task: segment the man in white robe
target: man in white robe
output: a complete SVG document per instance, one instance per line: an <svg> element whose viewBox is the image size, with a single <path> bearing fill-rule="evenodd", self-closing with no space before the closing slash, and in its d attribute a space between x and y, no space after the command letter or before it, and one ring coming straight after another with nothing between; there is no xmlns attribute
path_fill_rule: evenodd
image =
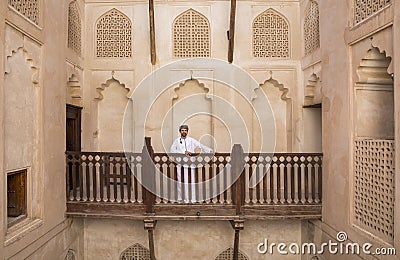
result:
<svg viewBox="0 0 400 260"><path fill-rule="evenodd" d="M212 149L202 144L195 139L188 136L189 129L187 125L181 125L179 128L180 137L177 138L173 143L170 149L170 153L180 153L185 155L190 156L194 153L196 148L200 149L204 152L208 153L212 153L213 151ZM190 168L192 185L191 186L191 202L196 202L195 185L195 170L196 166L194 163L196 158L190 158L191 164L183 164L184 172L184 181L183 179L184 187L184 192L183 201L187 203L189 202L189 188L188 184L189 178L189 166ZM177 166L177 178L178 186L177 190L178 194L178 202L182 201L181 170L181 166L179 163Z"/></svg>

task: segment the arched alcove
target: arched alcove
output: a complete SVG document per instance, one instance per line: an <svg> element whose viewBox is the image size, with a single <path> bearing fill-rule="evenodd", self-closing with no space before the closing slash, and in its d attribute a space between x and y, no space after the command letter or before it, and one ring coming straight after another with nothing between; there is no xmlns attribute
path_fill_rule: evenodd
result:
<svg viewBox="0 0 400 260"><path fill-rule="evenodd" d="M39 115L40 93L37 76L37 68L26 50L22 48L18 48L15 52L14 50L11 55L7 57L7 68L4 80L4 116L3 120L4 126L4 155L5 169L9 170L21 168L31 167L37 159L37 152L39 148Z"/></svg>
<svg viewBox="0 0 400 260"><path fill-rule="evenodd" d="M219 254L215 259L216 260L229 260L233 259L233 248L228 248ZM238 256L238 260L249 260L249 259L244 253L239 250Z"/></svg>
<svg viewBox="0 0 400 260"><path fill-rule="evenodd" d="M356 136L361 137L389 139L394 139L394 109L393 86L393 79L387 71L392 58L386 56L386 52L381 52L377 47L373 47L367 51L365 56L361 61L357 70L358 80L355 85L356 121Z"/></svg>
<svg viewBox="0 0 400 260"><path fill-rule="evenodd" d="M128 124L123 124L125 109L129 100L127 99L128 90L124 84L113 78L108 80L97 89L99 94L97 99L98 101L98 147L100 151L123 151L124 147L123 146L122 136L123 126L128 126Z"/></svg>
<svg viewBox="0 0 400 260"><path fill-rule="evenodd" d="M132 23L130 19L124 14L118 10L114 8L102 15L96 23L96 44L96 57L107 58L128 58L132 57ZM114 28L111 31L110 28Z"/></svg>
<svg viewBox="0 0 400 260"><path fill-rule="evenodd" d="M135 244L125 249L121 254L119 259L122 260L150 260L150 253L149 249L138 243Z"/></svg>
<svg viewBox="0 0 400 260"><path fill-rule="evenodd" d="M82 106L82 101L83 103L82 96L82 90L80 81L78 77L74 74L72 74L69 78L67 84L67 88L66 103L71 104L78 106Z"/></svg>
<svg viewBox="0 0 400 260"><path fill-rule="evenodd" d="M173 23L173 52L175 57L179 57L183 58L188 57L210 57L210 27L208 19L200 13L192 9L190 9L177 16Z"/></svg>
<svg viewBox="0 0 400 260"><path fill-rule="evenodd" d="M274 115L275 125L276 146L275 149L276 152L287 152L291 151L292 147L291 143L292 137L292 101L288 94L289 89L282 84L281 84L276 80L271 78L260 84L260 88L264 91L269 101Z"/></svg>
<svg viewBox="0 0 400 260"><path fill-rule="evenodd" d="M286 58L290 57L289 24L287 20L284 16L273 9L268 9L256 17L253 22L253 57L280 58Z"/></svg>
<svg viewBox="0 0 400 260"><path fill-rule="evenodd" d="M353 221L355 225L389 243L393 243L394 233L394 180L395 176L394 155L394 104L393 79L387 71L391 60L384 51L380 51L377 47L371 46L362 60L357 70L358 80L355 84L354 93L354 146L353 198Z"/></svg>

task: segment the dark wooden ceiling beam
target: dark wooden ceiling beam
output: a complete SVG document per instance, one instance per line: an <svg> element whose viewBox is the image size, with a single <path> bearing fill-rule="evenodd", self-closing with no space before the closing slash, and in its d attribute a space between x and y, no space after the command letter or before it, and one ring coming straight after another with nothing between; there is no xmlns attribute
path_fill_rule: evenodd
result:
<svg viewBox="0 0 400 260"><path fill-rule="evenodd" d="M155 38L154 11L154 0L149 0L149 14L150 32L150 49L151 61L152 65L155 65L156 63L156 53L155 42Z"/></svg>
<svg viewBox="0 0 400 260"><path fill-rule="evenodd" d="M233 59L234 49L234 40L235 24L236 6L236 0L231 0L230 22L229 35L228 33L229 37L228 58L228 62L231 63L232 63Z"/></svg>

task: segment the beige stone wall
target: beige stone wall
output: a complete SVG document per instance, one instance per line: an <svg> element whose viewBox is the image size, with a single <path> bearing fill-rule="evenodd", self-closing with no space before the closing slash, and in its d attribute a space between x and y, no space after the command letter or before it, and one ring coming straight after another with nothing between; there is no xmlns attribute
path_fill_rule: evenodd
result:
<svg viewBox="0 0 400 260"><path fill-rule="evenodd" d="M383 238L379 232L368 230L358 225L354 220L354 173L353 154L354 148L353 141L357 136L370 137L380 139L392 139L393 127L393 106L398 107L398 96L391 91L390 86L384 87L378 85L382 83L372 81L382 76L386 69L379 73L371 74L360 72L360 66L365 58L369 49L377 46L381 52L385 51L386 55L391 57L391 62L385 74L389 76L398 65L398 56L393 48L396 42L393 30L396 26L397 21L393 19L396 2L374 16L355 27L349 26L353 15L350 11L351 2L320 1L321 52L322 110L322 136L324 160L323 197L323 223L316 223L315 227L322 232L317 240L326 241L335 237L338 231L345 231L348 236L347 242L370 243L377 247L391 247L396 246L398 252L398 233L391 239ZM364 254L359 257L346 255L346 259L370 259ZM337 259L337 256L326 254L323 259ZM370 82L364 85L364 89L354 89L362 84L356 82ZM398 228L398 220L394 218L394 231ZM398 212L399 206L395 202L393 211ZM377 259L396 259L392 256L381 257ZM336 17L349 17L342 20ZM385 67L381 60L381 68ZM395 135L395 143L399 143ZM334 12L331 5L335 5Z"/></svg>
<svg viewBox="0 0 400 260"><path fill-rule="evenodd" d="M7 228L5 222L7 217L6 210L6 205L2 200L0 203L1 208L0 213L0 258L3 259L5 258L4 241L4 234ZM6 177L4 173L4 158L3 153L1 153L0 160L0 167L1 171L0 180L1 185L0 186L0 195L1 193L3 198L6 193L6 184L5 186ZM5 27L6 26L1 26L0 31L0 38L1 39L0 44L0 59L3 60L5 59L5 42L3 39L5 39ZM3 116L1 116L0 119L0 151L4 151L4 125ZM5 15L7 10L7 6L4 2L0 4L0 23L3 25L5 24ZM4 62L0 62L0 82L4 82ZM0 93L0 103L3 104L4 100L3 90ZM0 114L3 115L4 112L4 106L0 105Z"/></svg>
<svg viewBox="0 0 400 260"><path fill-rule="evenodd" d="M396 119L400 117L400 65L398 61L395 61L393 66L394 76L394 99L396 100L394 105L395 129L395 136L396 140L395 145L395 150L400 152L400 139L399 141L400 133L400 123ZM393 46L398 46L400 43L400 12L395 12L393 20L394 21L393 32ZM396 220L395 224L394 235L394 244L397 249L400 249L400 222ZM395 191L395 197L398 198L400 197L400 182L400 178L396 177L395 182L395 187L397 187ZM400 219L400 206L398 201L395 201L395 205L394 216L395 219ZM395 165L400 166L400 153L396 151L395 158ZM394 48L393 51L395 59L398 60L400 55L398 48ZM395 8L399 7L399 2L395 3L394 2Z"/></svg>
<svg viewBox="0 0 400 260"><path fill-rule="evenodd" d="M24 259L31 256L35 259L54 259L62 254L69 238L63 238L70 228L64 217L65 207L65 172L64 160L65 140L65 117L66 83L65 56L66 36L65 32L67 11L65 2L61 4L57 1L47 1L39 6L39 18L36 24L27 19L7 5L8 1L3 1L0 6L1 14L0 45L1 71L1 85L3 90L0 94L1 106L0 161L1 174L0 178L1 186L0 240L0 259ZM27 218L11 227L7 227L6 180L6 173L14 169L28 168L27 187ZM53 14L43 18L42 14ZM38 255L34 254L38 250Z"/></svg>
<svg viewBox="0 0 400 260"><path fill-rule="evenodd" d="M113 78L123 84L126 89L133 91L144 78L154 70L179 59L173 56L173 47L172 28L174 19L180 14L191 8L203 15L208 19L210 25L211 49L210 57L226 60L227 46L226 30L229 19L229 1L199 2L172 2L156 1L155 14L157 62L156 66L151 66L149 58L148 25L148 18L142 14L147 13L147 5L141 2L112 2L101 4L89 1L86 5L86 14L85 19L86 29L85 33L86 37L84 93L90 93L85 98L85 108L91 116L83 119L83 128L87 134L83 145L84 149L98 149L102 150L111 149L115 151L122 150L122 146L118 144L121 137L114 133L112 137L100 128L110 122L118 123L115 118L99 110L104 100L97 100L99 88ZM300 26L299 19L299 6L297 2L273 3L253 3L245 1L239 1L237 9L237 15L240 19L236 26L235 59L234 63L250 73L260 85L269 79L274 80L275 85L282 85L281 91L286 88L288 100L284 100L278 95L274 96L275 103L285 107L286 112L281 114L276 107L276 121L279 126L276 132L280 139L277 143L277 151L298 151L303 146L301 108L303 101L303 91L300 73L300 64L299 60L302 54ZM258 15L271 8L282 16L289 25L289 41L290 57L281 59L277 58L254 58L252 54L252 27L253 21ZM122 15L128 18L132 25L132 58L96 58L96 35L95 26L99 18L114 8ZM155 109L164 113L158 116L163 125L153 120L148 120L149 124L144 127L131 123L135 129L132 134L142 131L153 138L153 145L157 151L168 150L170 144L177 134L176 129L178 123L172 120L173 116L164 118L165 112L174 107L172 102L161 101ZM218 151L224 152L230 150L229 131L219 119L203 118L199 120L204 123L204 130L195 130L198 126L194 123L194 137L209 136L203 140L208 145L214 144ZM258 131L251 121L246 123L251 141L250 149L257 149ZM233 101L233 105L244 114L245 121L252 117L250 108ZM199 81L214 95L222 88L214 83ZM224 89L222 96L230 101L239 99L233 91ZM135 149L140 149L143 144L143 140L138 140L133 136ZM200 73L193 70L183 69L178 73L185 73L189 79L191 74ZM141 107L141 100L133 100L134 106ZM109 95L118 95L122 99L127 95L113 93L109 91ZM149 86L149 95L153 94L152 86ZM168 140L163 140L164 146L160 140L166 136ZM176 108L172 114L180 113ZM191 123L198 121L192 117ZM106 93L101 90L101 95ZM198 104L192 106L204 106ZM170 100L174 99L169 95ZM179 100L179 95L175 99ZM211 108L207 108L213 113Z"/></svg>
<svg viewBox="0 0 400 260"><path fill-rule="evenodd" d="M233 247L234 235L234 231L228 221L173 221L161 220L157 222L154 234L155 252L157 259L214 259L221 253L228 248ZM120 220L104 220L86 219L84 225L85 255L84 259L117 259L124 250L137 243L148 248L148 236L142 221ZM279 220L275 221L245 221L244 226L244 230L240 231L240 251L245 254L248 258L253 260L273 257L273 259L301 259L301 255L289 255L282 256L277 253L272 256L267 254L262 254L258 253L257 248L258 244L265 242L265 238L270 243L300 243L308 238L301 238L302 222L299 220Z"/></svg>

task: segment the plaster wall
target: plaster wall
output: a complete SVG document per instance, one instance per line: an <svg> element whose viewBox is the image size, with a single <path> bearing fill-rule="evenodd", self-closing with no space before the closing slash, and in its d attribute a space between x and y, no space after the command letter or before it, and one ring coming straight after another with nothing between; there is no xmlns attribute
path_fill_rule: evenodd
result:
<svg viewBox="0 0 400 260"><path fill-rule="evenodd" d="M229 247L233 247L234 231L228 221L187 221L175 221L159 220L154 231L155 252L157 259L213 259ZM107 220L85 219L84 228L85 236L85 259L117 259L124 250L133 244L138 243L148 248L148 240L147 231L144 230L142 221L119 220ZM302 220L280 220L278 221L245 221L244 230L240 231L240 251L251 259L266 259L272 257L275 259L301 259L301 255L294 255L290 254L282 256L276 252L273 256L266 254L258 254L257 247L259 243L264 243L266 238L270 246L271 243L301 243Z"/></svg>
<svg viewBox="0 0 400 260"><path fill-rule="evenodd" d="M357 71L361 61L372 46L377 46L382 51L386 51L386 55L392 57L392 62L387 71L390 74L398 60L398 56L392 56L394 43L392 30L393 12L393 5L383 10L371 18L356 26L351 26L351 2L320 1L321 52L322 68L321 78L323 85L322 110L322 132L324 163L323 194L323 213L322 222L315 224L316 228L321 230L319 240L324 241L334 238L339 231L345 231L348 236L348 242L370 243L377 247L392 247L393 243L384 242L376 236L354 225L352 220L353 204L353 149L352 140L357 134L366 135L360 128L354 128L359 124L375 135L388 137L391 133L375 129L370 130L371 121L378 119L369 118L361 122L357 114L353 114L354 108L358 109L360 115L367 113L366 108L370 109L373 103L376 111L386 107L385 112L379 119L388 122L387 116L393 115L393 102L382 101L382 97L391 97L394 93L386 92L376 92L366 100L374 100L367 104L360 101L359 96L364 94L356 93L354 87L359 79ZM360 256L353 255L341 256L341 259L370 259L371 256L361 254ZM325 254L323 259L337 259L337 255ZM378 259L397 259L393 256L379 256ZM348 17L348 19L335 19L338 17ZM395 218L395 227L399 224ZM394 99L395 106L398 101ZM374 116L373 112L368 116Z"/></svg>
<svg viewBox="0 0 400 260"><path fill-rule="evenodd" d="M27 190L28 194L27 219L11 226L7 226L7 204L6 199L0 201L1 211L0 215L1 237L0 255L1 259L23 259L28 258L41 248L46 248L35 259L43 259L46 255L61 256L65 246L58 237L65 233L69 226L65 221L65 193L63 189L65 185L65 169L64 162L65 140L65 113L66 87L65 53L62 48L66 45L65 23L68 9L65 4L58 1L48 1L40 6L40 14L58 14L52 15L40 16L37 25L31 22L8 5L8 1L3 1L0 5L2 26L0 30L1 44L0 56L3 61L0 66L2 87L0 94L2 127L0 136L1 198L6 198L6 173L11 170L18 168L29 167ZM46 247L47 242L50 247Z"/></svg>
<svg viewBox="0 0 400 260"><path fill-rule="evenodd" d="M106 2L102 3L87 1L86 6L85 19L86 29L85 33L86 37L85 77L84 86L90 94L86 102L96 99L98 88L113 77L132 92L142 79L154 70L179 59L173 56L173 50L172 27L174 19L183 12L191 8L205 16L209 21L210 25L211 57L226 60L227 48L226 28L228 28L230 1L198 2L168 1L155 1L155 22L157 61L156 66L151 66L149 58L148 21L147 4L139 1L119 2ZM301 36L299 18L299 2L271 2L267 3L243 1L238 1L237 6L237 16L241 19L236 24L235 52L234 63L255 76L257 81L261 84L271 77L288 89L289 94L293 99L293 103L288 109L287 118L278 117L278 121L282 121L287 128L281 132L285 136L278 144L279 151L298 151L301 145L301 116L302 94L299 60L302 54L302 50L298 43ZM252 23L257 16L269 8L273 9L285 17L289 25L290 35L290 57L282 59L252 58ZM113 8L117 9L132 21L132 58L98 58L95 54L95 25L100 16ZM97 104L93 103L86 108L92 119L83 120L83 128L88 132L85 147L92 149L97 149L101 146L100 135L102 131L100 126L112 121L112 117L105 115L99 115ZM200 121L204 123L204 132L194 133L200 137L214 135L214 138L207 137L203 141L209 145L216 142L218 151L229 151L232 147L225 141L228 133L217 119L203 117ZM133 132L144 131L154 139L153 145L157 150L167 148L176 134L176 124L167 121L173 119L163 118L163 130L167 131L169 140L164 141L165 145L160 145L160 139L164 134L160 127L151 122L146 126L139 126L132 122L134 128ZM257 149L258 131L250 122L246 122L251 141L250 149ZM234 92L222 88L228 100L237 99ZM243 113L251 116L251 110L240 104L233 104L239 106L238 110L248 110ZM133 147L140 148L143 144L143 140L134 141ZM169 111L173 105L163 104L162 111ZM220 86L212 85L212 94L217 93ZM192 71L187 70L178 73L186 73L189 80ZM141 100L134 100L134 106L141 106ZM110 146L106 146L115 150L122 150L121 147ZM149 96L154 91L152 86L149 86ZM218 134L217 129L222 129L224 134ZM101 140L113 140L113 138L105 137ZM97 118L103 122L94 120ZM175 110L175 114L180 112Z"/></svg>

